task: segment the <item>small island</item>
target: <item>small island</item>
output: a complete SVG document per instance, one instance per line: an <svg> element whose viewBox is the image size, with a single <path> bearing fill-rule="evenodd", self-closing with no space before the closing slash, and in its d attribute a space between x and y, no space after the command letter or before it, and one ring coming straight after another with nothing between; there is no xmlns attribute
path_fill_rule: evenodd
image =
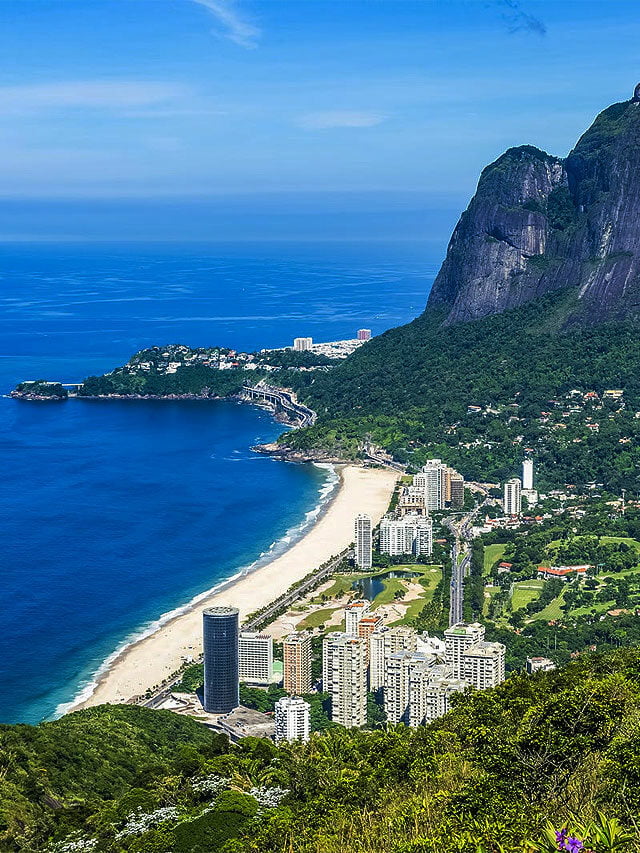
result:
<svg viewBox="0 0 640 853"><path fill-rule="evenodd" d="M27 381L20 382L10 394L12 398L33 401L62 401L67 399L69 395L68 390L60 383L41 379L37 380Z"/></svg>

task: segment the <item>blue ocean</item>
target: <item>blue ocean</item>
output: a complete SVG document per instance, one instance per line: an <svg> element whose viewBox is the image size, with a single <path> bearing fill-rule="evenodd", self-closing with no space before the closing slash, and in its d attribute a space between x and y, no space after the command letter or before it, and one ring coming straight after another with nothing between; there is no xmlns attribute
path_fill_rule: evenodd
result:
<svg viewBox="0 0 640 853"><path fill-rule="evenodd" d="M283 549L311 523L336 484L332 470L310 464L294 465L256 455L250 446L276 438L284 429L263 410L226 401L82 401L27 403L0 397L0 587L2 622L0 637L0 722L36 722L59 714L75 697L88 691L97 673L113 653L175 609L234 574ZM416 316L422 310L444 248L428 244L241 243L228 245L69 245L0 245L0 393L5 394L20 380L42 378L73 382L123 363L135 351L152 344L225 345L244 350L287 345L296 335L309 335L319 341L354 337L356 329L367 326L376 334Z"/></svg>

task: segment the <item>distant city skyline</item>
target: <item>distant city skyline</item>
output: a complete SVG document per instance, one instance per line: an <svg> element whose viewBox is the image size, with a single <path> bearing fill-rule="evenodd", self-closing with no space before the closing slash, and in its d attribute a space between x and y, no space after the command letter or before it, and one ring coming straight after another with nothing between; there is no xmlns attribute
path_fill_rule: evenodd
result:
<svg viewBox="0 0 640 853"><path fill-rule="evenodd" d="M563 156L602 107L630 97L640 75L636 57L640 23L630 2L574 2L453 0L447 3L383 0L257 2L253 0L57 0L5 0L0 7L0 44L8 73L0 77L0 240L58 239L168 239L176 227L178 239L197 239L380 239L443 239L474 189L480 170L509 146L530 143Z"/></svg>

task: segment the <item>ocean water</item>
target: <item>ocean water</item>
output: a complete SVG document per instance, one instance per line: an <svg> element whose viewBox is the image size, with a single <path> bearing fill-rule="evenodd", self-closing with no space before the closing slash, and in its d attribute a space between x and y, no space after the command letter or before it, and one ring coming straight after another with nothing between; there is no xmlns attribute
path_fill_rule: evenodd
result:
<svg viewBox="0 0 640 853"><path fill-rule="evenodd" d="M116 650L195 597L287 546L311 523L333 490L336 477L329 468L275 461L251 452L251 445L272 440L283 431L267 412L243 404L207 401L76 401L28 404L0 396L0 722L36 722L61 712L75 696L87 691L100 668ZM40 378L74 381L110 369L144 346L174 342L196 345L221 344L243 349L285 345L296 335L312 335L317 341L351 337L362 325L378 333L421 312L444 247L425 244L324 244L148 245L5 245L0 248L0 394L9 391L18 380Z"/></svg>

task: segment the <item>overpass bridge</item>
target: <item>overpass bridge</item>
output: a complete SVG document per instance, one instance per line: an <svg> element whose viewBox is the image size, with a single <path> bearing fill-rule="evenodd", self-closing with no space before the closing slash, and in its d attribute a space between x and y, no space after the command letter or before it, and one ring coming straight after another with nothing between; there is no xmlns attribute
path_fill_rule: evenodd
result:
<svg viewBox="0 0 640 853"><path fill-rule="evenodd" d="M306 427L311 426L316 422L317 416L315 412L306 406L298 402L293 392L288 391L270 386L265 383L259 383L254 386L244 384L240 393L241 398L250 401L261 402L269 406L277 413L286 415L287 419L299 427Z"/></svg>

